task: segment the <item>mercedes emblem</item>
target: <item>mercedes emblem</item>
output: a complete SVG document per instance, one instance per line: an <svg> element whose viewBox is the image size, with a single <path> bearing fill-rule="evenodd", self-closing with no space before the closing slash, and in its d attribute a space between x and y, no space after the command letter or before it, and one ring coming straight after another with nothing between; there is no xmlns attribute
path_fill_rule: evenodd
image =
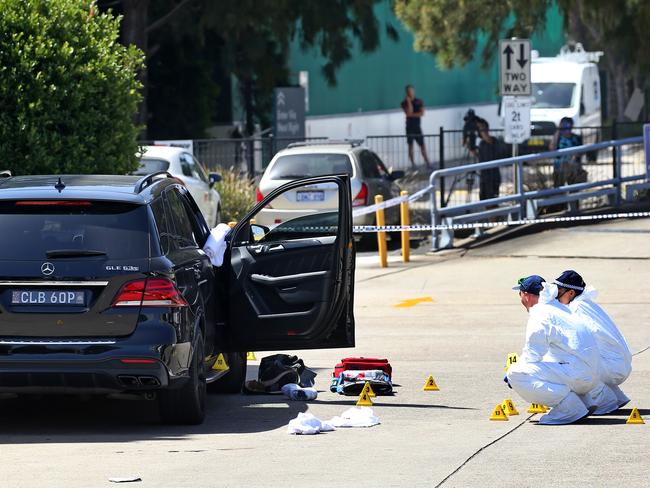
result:
<svg viewBox="0 0 650 488"><path fill-rule="evenodd" d="M46 262L42 264L41 269L42 274L48 276L52 275L55 269L54 265L50 262Z"/></svg>

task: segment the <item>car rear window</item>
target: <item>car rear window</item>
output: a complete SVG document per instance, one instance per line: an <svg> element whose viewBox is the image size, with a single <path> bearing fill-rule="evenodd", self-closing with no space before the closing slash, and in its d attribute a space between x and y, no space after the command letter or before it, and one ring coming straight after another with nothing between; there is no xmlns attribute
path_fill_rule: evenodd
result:
<svg viewBox="0 0 650 488"><path fill-rule="evenodd" d="M12 237L0 239L0 260L46 260L48 251L99 251L105 253L108 259L149 258L149 226L146 206L121 203L88 201L80 202L69 202L61 201L41 202L29 201L0 202L0 220L3 234Z"/></svg>
<svg viewBox="0 0 650 488"><path fill-rule="evenodd" d="M269 173L269 178L273 180L288 180L306 177L318 176L334 174L344 174L353 175L352 165L348 154L333 154L329 153L320 154L316 153L314 154L299 154L280 156L275 162Z"/></svg>
<svg viewBox="0 0 650 488"><path fill-rule="evenodd" d="M132 173L135 175L147 175L155 172L162 171L166 171L169 169L170 163L167 161L161 159L149 158L142 158L140 161L140 166L137 170Z"/></svg>

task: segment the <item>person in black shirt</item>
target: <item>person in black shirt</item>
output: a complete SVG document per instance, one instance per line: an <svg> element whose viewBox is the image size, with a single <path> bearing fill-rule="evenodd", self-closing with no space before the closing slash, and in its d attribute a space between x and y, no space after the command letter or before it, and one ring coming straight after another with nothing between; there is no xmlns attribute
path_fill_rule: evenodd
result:
<svg viewBox="0 0 650 488"><path fill-rule="evenodd" d="M422 100L415 97L415 88L411 85L407 85L405 89L406 95L405 99L402 101L401 106L406 116L406 130L409 159L413 168L415 167L413 152L413 142L415 141L419 146L424 159L428 168L432 167L425 149L424 140L421 127L421 119L424 114L424 104Z"/></svg>
<svg viewBox="0 0 650 488"><path fill-rule="evenodd" d="M486 120L482 119L478 121L478 129L481 140L478 146L478 156L479 162L485 162L500 159L505 156L505 149L503 144L497 139L489 134L489 125ZM491 168L480 171L480 186L479 190L480 200L484 200L498 197L501 180L500 168Z"/></svg>

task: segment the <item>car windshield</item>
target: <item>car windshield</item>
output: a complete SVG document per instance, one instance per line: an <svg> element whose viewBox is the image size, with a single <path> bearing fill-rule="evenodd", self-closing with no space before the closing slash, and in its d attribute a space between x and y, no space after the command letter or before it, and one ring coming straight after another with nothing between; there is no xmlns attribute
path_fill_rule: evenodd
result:
<svg viewBox="0 0 650 488"><path fill-rule="evenodd" d="M532 108L569 108L571 105L576 84L572 83L532 83L532 89L533 99Z"/></svg>
<svg viewBox="0 0 650 488"><path fill-rule="evenodd" d="M131 174L136 175L147 175L155 172L162 171L166 171L169 169L170 163L167 161L161 159L149 158L142 158L140 161L140 167Z"/></svg>
<svg viewBox="0 0 650 488"><path fill-rule="evenodd" d="M85 201L81 202L40 202L28 201L0 202L0 217L5 235L12 235L12 239L0 239L0 260L42 260L48 257L64 256L79 257L98 257L111 259L142 258L149 258L149 226L146 206L108 202Z"/></svg>
<svg viewBox="0 0 650 488"><path fill-rule="evenodd" d="M316 154L297 154L281 156L276 160L269 174L269 178L273 180L282 180L295 179L299 178L335 174L347 174L352 176L353 172L351 162L349 156L345 154L324 153L324 154L314 153Z"/></svg>

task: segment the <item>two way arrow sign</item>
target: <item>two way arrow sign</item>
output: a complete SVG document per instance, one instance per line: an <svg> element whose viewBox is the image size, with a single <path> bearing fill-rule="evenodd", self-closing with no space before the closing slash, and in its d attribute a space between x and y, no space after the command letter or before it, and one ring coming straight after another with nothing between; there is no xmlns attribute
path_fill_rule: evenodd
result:
<svg viewBox="0 0 650 488"><path fill-rule="evenodd" d="M524 44L519 44L519 57L516 61L523 70L528 61L525 56L525 48ZM509 70L511 69L511 57L514 53L514 52L510 44L507 45L503 52L506 56L506 69Z"/></svg>
<svg viewBox="0 0 650 488"><path fill-rule="evenodd" d="M499 45L500 65L500 94L503 96L513 95L514 96L530 96L531 92L530 71L530 64L531 47L529 39L505 39L500 41Z"/></svg>

